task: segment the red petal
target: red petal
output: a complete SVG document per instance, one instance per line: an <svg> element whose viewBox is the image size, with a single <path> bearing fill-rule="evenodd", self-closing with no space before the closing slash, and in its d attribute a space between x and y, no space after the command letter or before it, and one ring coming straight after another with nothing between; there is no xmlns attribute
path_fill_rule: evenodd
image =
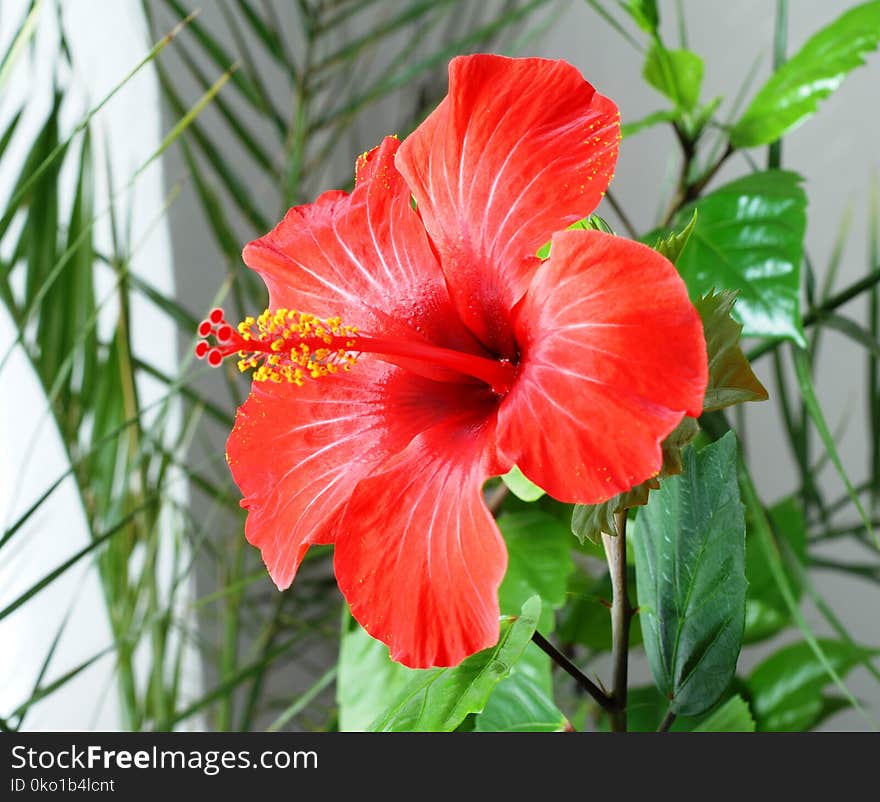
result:
<svg viewBox="0 0 880 802"><path fill-rule="evenodd" d="M485 344L504 349L507 313L525 291L537 261L534 255L553 233L586 216L597 206L612 176L618 149L620 116L613 102L597 93L570 64L560 61L482 55L456 58L449 65L449 96L400 147L396 164L414 192L423 221L435 245L461 317Z"/></svg>
<svg viewBox="0 0 880 802"><path fill-rule="evenodd" d="M337 191L325 193L313 204L292 208L273 231L245 246L242 259L262 276L269 289L270 307L295 309L326 317L341 316L344 324L357 326L364 332L411 335L414 329L436 342L454 347L472 347L469 337L455 318L443 277L418 215L410 208L411 193L393 164L399 141L388 136L378 148L358 160L358 185L350 195Z"/></svg>
<svg viewBox="0 0 880 802"><path fill-rule="evenodd" d="M569 231L553 236L550 259L537 271L517 316L517 339L523 354L518 380L499 410L499 447L533 481L557 499L569 502L598 503L655 475L661 465L661 442L686 414L699 416L707 381L707 351L699 316L689 300L685 285L670 262L646 246L599 232Z"/></svg>
<svg viewBox="0 0 880 802"><path fill-rule="evenodd" d="M250 396L238 410L235 425L227 443L227 455L233 476L243 494L242 506L248 509L246 536L260 551L274 581L282 589L290 585L308 544L333 542L338 518L358 482L378 469L391 455L400 452L417 433L436 424L464 404L474 402L456 385L433 382L375 360L364 359L348 374L340 374L313 381L307 380L301 388L288 383L254 382Z"/></svg>
<svg viewBox="0 0 880 802"><path fill-rule="evenodd" d="M480 455L487 441L484 429L461 419L449 421L419 436L380 473L360 483L348 507L336 544L335 564L338 583L355 617L368 632L389 646L392 659L415 668L456 665L472 653L496 644L499 633L498 587L506 569L506 551L496 525L482 500L481 485L487 473Z"/></svg>

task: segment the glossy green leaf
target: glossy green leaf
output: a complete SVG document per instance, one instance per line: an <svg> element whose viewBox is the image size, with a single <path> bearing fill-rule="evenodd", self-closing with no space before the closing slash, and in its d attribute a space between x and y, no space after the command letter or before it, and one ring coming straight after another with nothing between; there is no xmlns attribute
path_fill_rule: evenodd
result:
<svg viewBox="0 0 880 802"><path fill-rule="evenodd" d="M729 135L734 147L751 147L771 143L804 121L817 110L819 102L838 88L850 71L864 63L863 57L877 48L880 38L880 2L867 2L852 8L810 38L800 50L775 72L754 98Z"/></svg>
<svg viewBox="0 0 880 802"><path fill-rule="evenodd" d="M474 731L489 732L551 732L563 730L568 726L568 722L553 700L553 687L550 658L533 643L529 643L521 659L512 667L510 675L501 681L492 693L483 712L476 717Z"/></svg>
<svg viewBox="0 0 880 802"><path fill-rule="evenodd" d="M695 301L695 306L701 318L706 342L709 367L709 378L702 410L707 412L746 402L767 400L768 393L753 372L749 363L740 347L742 326L730 316L737 295L732 291L710 292Z"/></svg>
<svg viewBox="0 0 880 802"><path fill-rule="evenodd" d="M672 732L715 731L755 731L755 725L747 704L743 699L742 692L746 691L735 678L716 706L699 715L677 715L668 731ZM627 709L628 713L628 730L634 732L656 732L669 709L669 702L654 685L632 687L628 693Z"/></svg>
<svg viewBox="0 0 880 802"><path fill-rule="evenodd" d="M553 610L565 603L568 578L574 570L572 555L573 540L569 529L564 522L540 510L533 509L520 512L506 513L499 517L498 524L505 541L508 553L508 568L499 590L500 611L504 615L516 615L531 596L538 595L542 602L541 632L547 634L553 627Z"/></svg>
<svg viewBox="0 0 880 802"><path fill-rule="evenodd" d="M473 655L456 667L431 669L419 672L394 699L384 714L378 717L370 727L370 731L451 731L456 729L469 714L482 712L492 692L501 680L508 676L512 668L521 658L537 626L542 604L538 597L532 597L523 606L520 616L514 620L502 623L500 639L496 646Z"/></svg>
<svg viewBox="0 0 880 802"><path fill-rule="evenodd" d="M813 722L810 727L811 731L817 728L829 718L842 710L849 708L850 704L846 699L836 696L823 696L822 701L822 707L819 715Z"/></svg>
<svg viewBox="0 0 880 802"><path fill-rule="evenodd" d="M522 500L528 502L533 502L545 495L545 491L530 481L516 465L508 473L503 475L501 479L513 495Z"/></svg>
<svg viewBox="0 0 880 802"><path fill-rule="evenodd" d="M648 83L673 102L677 108L688 111L694 108L698 103L704 68L702 59L696 54L687 50L668 50L656 41L647 54L643 70L643 77Z"/></svg>
<svg viewBox="0 0 880 802"><path fill-rule="evenodd" d="M627 726L629 732L655 732L668 708L668 702L654 685L632 687L628 690L627 703ZM674 723L680 726L681 717ZM678 729L674 724L672 729Z"/></svg>
<svg viewBox="0 0 880 802"><path fill-rule="evenodd" d="M802 731L811 728L822 714L826 701L821 692L833 680L808 643L800 642L785 647L765 660L755 668L746 683L751 695L752 708L759 731ZM877 651L853 646L842 641L824 639L819 642L828 662L840 676L844 676L867 655Z"/></svg>
<svg viewBox="0 0 880 802"><path fill-rule="evenodd" d="M745 610L745 519L736 474L737 443L731 432L698 453L691 447L684 452L684 473L665 480L637 517L634 542L640 614L644 644L654 680L676 713L695 716L715 704L733 676L741 645Z"/></svg>
<svg viewBox="0 0 880 802"><path fill-rule="evenodd" d="M693 300L713 289L738 291L733 315L743 324L743 336L786 338L800 344L805 343L800 314L800 269L806 220L806 198L799 175L787 171L770 170L749 175L724 186L706 196L698 202L699 216L689 241L676 264L686 283ZM677 226L682 226L691 215L693 207L688 207L676 217Z"/></svg>
<svg viewBox="0 0 880 802"><path fill-rule="evenodd" d="M339 709L339 729L344 732L366 731L372 722L382 715L404 688L422 672L391 661L387 646L369 635L350 615L346 615L340 646L337 683L337 701Z"/></svg>
<svg viewBox="0 0 880 802"><path fill-rule="evenodd" d="M655 34L659 26L659 13L657 0L621 0L620 5L630 16L642 30L649 34Z"/></svg>
<svg viewBox="0 0 880 802"><path fill-rule="evenodd" d="M729 699L697 726L692 730L696 732L755 732L756 726L747 702L738 694Z"/></svg>

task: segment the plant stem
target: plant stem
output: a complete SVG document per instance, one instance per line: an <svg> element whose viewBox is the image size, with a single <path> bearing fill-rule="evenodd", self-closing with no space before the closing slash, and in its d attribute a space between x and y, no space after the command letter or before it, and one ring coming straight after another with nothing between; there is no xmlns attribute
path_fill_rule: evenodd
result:
<svg viewBox="0 0 880 802"><path fill-rule="evenodd" d="M581 687L609 714L614 713L614 705L611 698L585 675L560 651L536 630L532 637L533 642L543 651L563 670L576 680Z"/></svg>
<svg viewBox="0 0 880 802"><path fill-rule="evenodd" d="M691 170L691 166L696 155L694 142L688 139L678 126L674 126L676 131L683 154L683 159L678 188L661 224L664 227L668 227L679 210L689 203L697 199L705 188L730 157L734 154L735 150L729 143L716 162L705 170L693 183L689 183L687 178Z"/></svg>
<svg viewBox="0 0 880 802"><path fill-rule="evenodd" d="M670 708L666 713L663 719L657 729L657 732L667 732L670 728L676 719L676 713Z"/></svg>
<svg viewBox="0 0 880 802"><path fill-rule="evenodd" d="M497 486L487 493L486 501L486 505L488 509L493 516L497 515L509 493L507 486L501 481Z"/></svg>
<svg viewBox="0 0 880 802"><path fill-rule="evenodd" d="M603 543L609 568L613 593L611 611L612 635L612 657L613 669L611 698L614 704L614 709L610 715L611 731L626 731L627 727L626 707L627 703L629 633L633 610L629 600L627 586L626 545L626 511L615 513L618 534L615 537L603 532Z"/></svg>
<svg viewBox="0 0 880 802"><path fill-rule="evenodd" d="M677 187L672 200L661 223L661 227L668 227L677 212L685 204L688 191L688 178L695 155L695 144L684 132L680 125L676 123L673 128L682 151L682 160Z"/></svg>
<svg viewBox="0 0 880 802"><path fill-rule="evenodd" d="M785 62L785 56L787 40L787 19L788 5L787 0L777 0L774 43L774 51L773 64L774 72L780 68ZM777 169L781 167L782 140L778 139L770 144L768 150L768 169Z"/></svg>

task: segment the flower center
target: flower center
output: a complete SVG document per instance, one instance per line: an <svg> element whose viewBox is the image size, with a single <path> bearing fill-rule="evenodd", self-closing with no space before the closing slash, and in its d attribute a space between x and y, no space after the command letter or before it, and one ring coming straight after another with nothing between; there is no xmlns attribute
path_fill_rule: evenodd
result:
<svg viewBox="0 0 880 802"><path fill-rule="evenodd" d="M480 380L500 396L508 393L516 374L516 366L508 359L497 360L437 346L420 339L384 338L361 334L356 327L343 324L339 318L322 319L308 313L288 309L266 310L257 318L249 317L234 327L226 321L223 310L216 308L197 328L202 339L195 346L195 355L217 368L227 357L238 355L237 367L243 372L253 370L254 381L289 382L301 387L306 379L316 379L352 369L361 353L371 353L386 361L394 363L420 361Z"/></svg>

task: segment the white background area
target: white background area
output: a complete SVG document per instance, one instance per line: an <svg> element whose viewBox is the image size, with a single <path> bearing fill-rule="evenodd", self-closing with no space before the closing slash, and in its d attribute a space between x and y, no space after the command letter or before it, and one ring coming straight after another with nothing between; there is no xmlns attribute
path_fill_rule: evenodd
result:
<svg viewBox="0 0 880 802"><path fill-rule="evenodd" d="M163 208L165 191L160 161L146 170L129 190L119 188L156 150L163 135L157 81L150 69L138 73L92 122L95 180L96 250L111 251L106 162L107 150L115 178L117 211L134 209L132 242L144 241L132 258L132 271L145 276L164 292L173 292L172 258L167 224L154 225ZM112 641L106 607L96 570L85 559L0 623L0 715L6 715L31 695L40 667L63 621L68 620L43 685L105 650ZM68 468L63 447L37 378L20 348L16 350L0 374L0 523L5 530ZM149 52L149 41L139 2L65 0L62 5L65 33L72 52L73 71L61 71L57 78L67 88L59 126L63 137ZM72 477L66 481L4 549L0 569L0 609L89 543L88 530ZM0 196L8 197L30 143L51 109L54 74L58 67L57 20L52 3L44 3L32 53L23 53L0 101L0 126L5 126L23 102L26 110L0 171ZM114 729L121 727L111 652L29 712L25 730ZM173 374L178 368L175 327L136 297L131 304L133 339L138 354ZM4 51L29 5L24 0L1 0L0 45ZM15 337L15 329L4 311L0 311L0 346L4 355ZM75 172L69 169L61 176L67 191L61 199L61 221L68 219ZM139 387L145 406L157 397L157 387L147 383ZM81 139L75 139L69 166L76 167ZM96 288L100 299L113 289L110 281ZM112 324L115 306L107 304L107 323ZM142 671L149 668L142 653L138 664Z"/></svg>

